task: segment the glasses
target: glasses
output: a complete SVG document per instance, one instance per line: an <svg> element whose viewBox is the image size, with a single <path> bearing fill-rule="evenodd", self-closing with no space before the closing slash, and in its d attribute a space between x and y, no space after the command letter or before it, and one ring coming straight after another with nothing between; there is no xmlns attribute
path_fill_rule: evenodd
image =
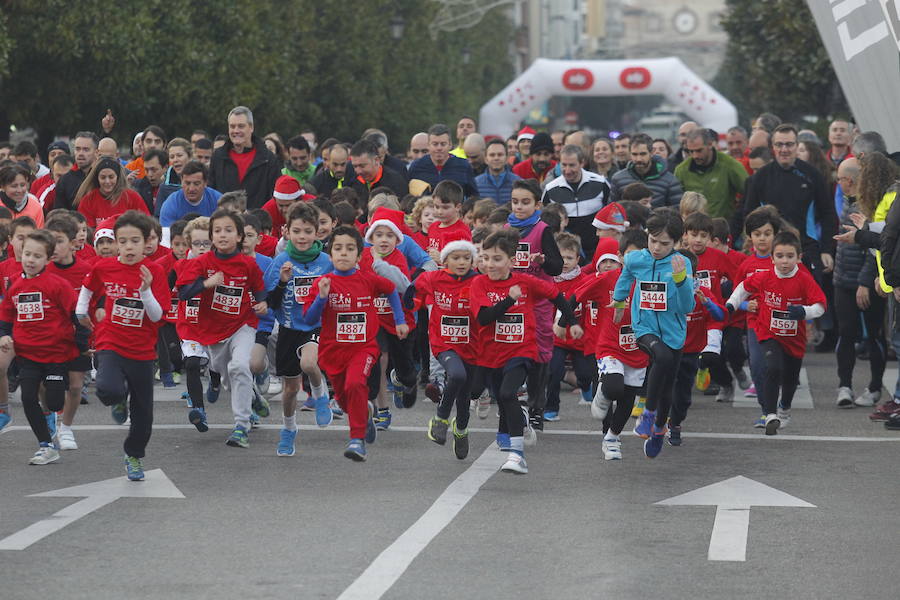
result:
<svg viewBox="0 0 900 600"><path fill-rule="evenodd" d="M208 240L196 240L191 242L191 246L197 248L211 248L212 242Z"/></svg>
<svg viewBox="0 0 900 600"><path fill-rule="evenodd" d="M797 146L797 142L776 142L772 144L774 148L779 149L789 149L793 148Z"/></svg>

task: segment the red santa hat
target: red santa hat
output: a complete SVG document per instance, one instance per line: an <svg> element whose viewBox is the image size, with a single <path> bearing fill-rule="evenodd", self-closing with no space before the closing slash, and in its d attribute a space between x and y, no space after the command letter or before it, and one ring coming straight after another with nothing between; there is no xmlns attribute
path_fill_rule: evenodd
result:
<svg viewBox="0 0 900 600"><path fill-rule="evenodd" d="M517 143L521 141L526 139L530 140L534 138L536 132L530 126L525 126L518 132L517 137Z"/></svg>
<svg viewBox="0 0 900 600"><path fill-rule="evenodd" d="M387 227L398 237L398 244L403 241L404 235L402 230L405 226L404 219L404 214L402 211L394 210L383 207L379 207L370 215L369 225L365 235L365 242L372 243L371 238L376 227L381 226Z"/></svg>
<svg viewBox="0 0 900 600"><path fill-rule="evenodd" d="M293 177L288 175L281 175L276 181L273 195L276 200L298 200L306 194L300 185L299 181Z"/></svg>
<svg viewBox="0 0 900 600"><path fill-rule="evenodd" d="M102 238L107 238L115 240L115 224L117 217L111 217L102 221L97 225L94 236L94 245Z"/></svg>
<svg viewBox="0 0 900 600"><path fill-rule="evenodd" d="M596 269L603 260L613 260L622 265L622 261L618 253L619 249L619 242L614 238L608 237L599 239L595 252L593 261Z"/></svg>
<svg viewBox="0 0 900 600"><path fill-rule="evenodd" d="M591 225L598 229L609 229L624 233L628 225L624 208L618 202L613 202L604 207L595 216Z"/></svg>
<svg viewBox="0 0 900 600"><path fill-rule="evenodd" d="M477 247L469 241L463 240L455 240L445 245L440 254L441 263L445 263L448 256L455 251L465 251L471 253L473 264L477 261L478 253Z"/></svg>

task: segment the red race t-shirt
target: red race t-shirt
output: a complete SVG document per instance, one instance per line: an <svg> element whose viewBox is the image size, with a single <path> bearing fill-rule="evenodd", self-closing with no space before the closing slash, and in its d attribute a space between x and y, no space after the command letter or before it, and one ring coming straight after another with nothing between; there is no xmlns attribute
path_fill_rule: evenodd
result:
<svg viewBox="0 0 900 600"><path fill-rule="evenodd" d="M94 190L83 197L78 206L78 212L84 215L88 227L94 229L103 220L120 215L129 210L137 210L144 213L149 214L146 203L137 192L125 188L115 204L111 204L109 200L101 195L100 190Z"/></svg>
<svg viewBox="0 0 900 600"><path fill-rule="evenodd" d="M730 280L733 284L732 289L737 286L738 270L729 259L726 254L709 246L703 253L698 255L698 265L693 276L699 283L700 287L704 287L711 291L714 300L720 304L724 303L721 286L722 279Z"/></svg>
<svg viewBox="0 0 900 600"><path fill-rule="evenodd" d="M357 353L364 352L376 357L381 352L376 338L380 323L374 300L378 297L395 291L395 285L390 281L372 273L356 270L352 274L343 276L333 273L326 275L331 283L328 299L322 313L319 343L319 363L327 373L340 373ZM313 283L303 303L307 311L319 294L319 277Z"/></svg>
<svg viewBox="0 0 900 600"><path fill-rule="evenodd" d="M33 278L20 278L13 282L0 305L0 320L13 323L12 335L16 355L39 363L64 363L74 359L80 354L75 344L74 325L72 321L77 297L70 284L61 278L46 270Z"/></svg>
<svg viewBox="0 0 900 600"><path fill-rule="evenodd" d="M204 345L212 345L228 338L244 325L256 328L259 320L252 308L254 301L250 294L264 292L263 275L254 258L239 253L227 259L220 259L214 251L210 251L195 259L189 260L177 279L177 286L190 285L200 277L207 279L220 271L225 275L223 283L212 288L203 290L200 296L197 333L197 339L192 340Z"/></svg>
<svg viewBox="0 0 900 600"><path fill-rule="evenodd" d="M535 337L536 324L534 312L534 305L538 300L555 298L559 293L555 284L541 280L523 273L513 272L508 279L496 281L492 280L486 275L477 276L472 282L470 304L473 318L477 320L481 307L490 307L506 298L509 294L509 289L516 285L520 286L523 294L509 310L496 321L483 327L481 339L481 346L477 365L489 368L502 367L513 358L520 357L537 360L537 345Z"/></svg>
<svg viewBox="0 0 900 600"><path fill-rule="evenodd" d="M381 327L391 334L396 335L396 328L392 311L387 296L378 296L374 300ZM399 269L404 276L409 277L408 266L405 256L397 249L381 259ZM366 247L363 251L359 264L361 270L377 275L372 267L374 260L371 247ZM404 315L411 332L415 327L415 320L411 311L404 309Z"/></svg>
<svg viewBox="0 0 900 600"><path fill-rule="evenodd" d="M4 296L12 283L17 279L22 277L23 273L21 263L14 258L11 253L10 257L0 264L0 296ZM9 250L12 250L11 245Z"/></svg>
<svg viewBox="0 0 900 600"><path fill-rule="evenodd" d="M55 275L63 279L69 283L76 295L79 293L85 278L90 271L95 261L90 262L83 259L79 259L76 253L74 262L69 265L62 265L55 262L51 262L46 266L46 271Z"/></svg>
<svg viewBox="0 0 900 600"><path fill-rule="evenodd" d="M75 251L76 258L87 261L91 264L96 260L97 260L98 256L94 248L89 244L85 243L81 249Z"/></svg>
<svg viewBox="0 0 900 600"><path fill-rule="evenodd" d="M773 270L773 264L771 256L760 257L754 253L745 258L738 270L738 283L742 282L757 272L764 272ZM754 328L756 320L757 313L748 311L735 311L742 312L746 315L746 323L748 328ZM747 300L759 299L753 293Z"/></svg>
<svg viewBox="0 0 900 600"><path fill-rule="evenodd" d="M442 226L440 222L435 222L429 227L428 236L428 245L427 250L434 250L441 251L449 242L460 240L471 241L471 231L467 225L461 220L457 220L454 224L446 227Z"/></svg>
<svg viewBox="0 0 900 600"><path fill-rule="evenodd" d="M579 271L579 275L571 279L563 280L557 280L556 283L558 290L568 300L572 294L586 282L593 278L591 275ZM554 346L576 352L583 352L586 347L592 351L592 346L585 346L585 338L583 336L577 340L571 337L568 326L566 329L566 339L560 339L554 335ZM584 309L583 303L578 302L574 308L575 317L581 322Z"/></svg>
<svg viewBox="0 0 900 600"><path fill-rule="evenodd" d="M444 269L422 273L415 281L416 297L423 303L432 302L432 307L429 320L429 339L433 356L452 349L467 363L474 365L481 350L479 337L481 328L471 311L470 304L471 285L476 275L460 278Z"/></svg>
<svg viewBox="0 0 900 600"><path fill-rule="evenodd" d="M708 339L707 333L709 330L722 329L724 321L716 321L705 307L700 299L696 299L694 309L686 317L686 338L682 350L684 354L699 353L706 347ZM725 312L723 303L715 298L715 294L708 287L700 286L698 292L716 304Z"/></svg>
<svg viewBox="0 0 900 600"><path fill-rule="evenodd" d="M140 297L140 288L142 284L140 266L146 266L153 278L150 289L157 302L165 310L169 300L169 291L166 276L159 265L146 259L135 265L123 265L116 256L98 260L85 278L82 286L92 292L95 300L100 294L105 296L105 317L95 326L95 349L100 350L112 350L126 358L137 360L152 360L156 358L157 325L146 317L144 304Z"/></svg>

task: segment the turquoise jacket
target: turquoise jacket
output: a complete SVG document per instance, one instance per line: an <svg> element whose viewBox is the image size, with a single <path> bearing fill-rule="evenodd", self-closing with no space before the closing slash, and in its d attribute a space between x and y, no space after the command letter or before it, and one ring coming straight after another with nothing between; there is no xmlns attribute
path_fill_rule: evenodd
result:
<svg viewBox="0 0 900 600"><path fill-rule="evenodd" d="M631 304L632 325L636 339L646 334L653 334L659 337L663 343L675 350L682 348L686 335L686 315L694 309L693 279L690 261L685 258L687 277L680 283L675 283L672 274L671 262L674 252L659 260L654 259L647 248L637 252L630 252L625 256L624 265L614 290L613 299L618 302L627 300L634 284L634 294ZM641 309L641 283L649 283L645 287L651 295L665 285L666 311ZM657 295L656 302L660 300Z"/></svg>

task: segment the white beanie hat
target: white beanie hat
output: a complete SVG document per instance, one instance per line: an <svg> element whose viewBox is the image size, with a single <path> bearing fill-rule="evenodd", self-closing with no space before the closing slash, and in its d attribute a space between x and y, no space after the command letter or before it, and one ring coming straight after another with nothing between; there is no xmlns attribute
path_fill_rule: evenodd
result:
<svg viewBox="0 0 900 600"><path fill-rule="evenodd" d="M478 255L478 251L476 246L470 242L465 240L458 240L447 243L440 253L440 258L442 263L446 262L446 260L450 253L457 251L466 251L470 253L472 257L473 263L477 260Z"/></svg>

